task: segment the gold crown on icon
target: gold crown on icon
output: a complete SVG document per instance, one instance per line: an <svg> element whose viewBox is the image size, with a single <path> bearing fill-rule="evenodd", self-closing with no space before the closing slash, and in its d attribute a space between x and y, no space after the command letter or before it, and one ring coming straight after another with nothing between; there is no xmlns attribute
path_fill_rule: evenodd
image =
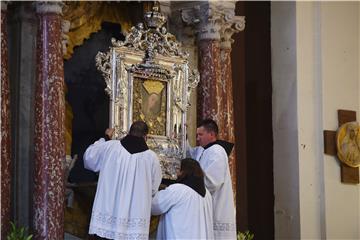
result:
<svg viewBox="0 0 360 240"><path fill-rule="evenodd" d="M143 85L146 90L149 94L153 93L160 94L164 87L164 84L162 82L158 81L150 80L148 80L144 82Z"/></svg>

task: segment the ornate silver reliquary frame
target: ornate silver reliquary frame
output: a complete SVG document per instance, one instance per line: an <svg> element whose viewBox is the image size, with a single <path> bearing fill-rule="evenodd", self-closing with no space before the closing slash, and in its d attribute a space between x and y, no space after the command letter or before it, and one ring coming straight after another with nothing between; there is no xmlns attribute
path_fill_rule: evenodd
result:
<svg viewBox="0 0 360 240"><path fill-rule="evenodd" d="M163 26L165 22L165 17L155 9L145 14L145 26L141 23L131 29L130 33L126 37L125 41L118 41L112 39L112 46L107 53L99 52L96 57L96 63L106 82L106 91L110 97L110 127L115 128L115 138L120 139L127 134L132 123L137 120L144 120L149 125L149 133L147 143L150 148L158 154L162 169L164 179L176 179L176 171L179 167L180 160L186 156L186 115L189 105L190 93L197 85L199 81L199 75L196 69L190 72L187 53L182 51L180 43L176 41L175 37L166 30Z"/></svg>

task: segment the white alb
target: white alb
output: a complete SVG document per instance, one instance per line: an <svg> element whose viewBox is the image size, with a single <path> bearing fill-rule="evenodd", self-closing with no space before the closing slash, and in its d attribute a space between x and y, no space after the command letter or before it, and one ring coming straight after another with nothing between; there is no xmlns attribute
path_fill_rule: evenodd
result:
<svg viewBox="0 0 360 240"><path fill-rule="evenodd" d="M152 204L152 215L161 215L157 231L157 239L214 239L213 228L212 198L208 190L204 197L203 197L194 190L186 185L177 183L171 185L164 190L158 192L153 199Z"/></svg>
<svg viewBox="0 0 360 240"><path fill-rule="evenodd" d="M88 148L84 155L84 162L85 168L99 173L98 185L94 201L89 231L90 234L95 234L101 237L112 239L148 239L149 231L151 204L152 197L157 191L161 181L161 170L158 158L154 152L149 150L133 154L131 154L122 146L120 141L116 140L105 141L104 139L100 139Z"/></svg>

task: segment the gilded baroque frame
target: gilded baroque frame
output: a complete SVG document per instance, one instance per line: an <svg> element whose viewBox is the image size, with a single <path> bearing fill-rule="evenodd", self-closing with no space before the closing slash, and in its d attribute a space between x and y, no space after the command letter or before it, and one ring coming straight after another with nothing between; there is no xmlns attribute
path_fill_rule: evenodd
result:
<svg viewBox="0 0 360 240"><path fill-rule="evenodd" d="M96 63L106 82L106 91L110 97L110 127L115 128L115 138L119 139L125 136L134 120L143 120L150 125L150 131L147 142L150 148L156 152L160 160L164 178L171 179L176 179L176 170L179 166L180 160L186 156L186 116L189 105L190 93L197 85L199 81L199 75L197 70L189 71L188 54L181 49L181 45L163 26L166 21L164 16L155 9L145 14L145 25L141 23L131 29L130 33L126 37L125 41L118 41L112 38L112 46L107 53L99 52L96 57ZM146 112L144 106L145 99L149 101L147 106L156 106L151 114ZM139 91L146 92L147 97L139 99ZM152 94L151 104L149 99Z"/></svg>

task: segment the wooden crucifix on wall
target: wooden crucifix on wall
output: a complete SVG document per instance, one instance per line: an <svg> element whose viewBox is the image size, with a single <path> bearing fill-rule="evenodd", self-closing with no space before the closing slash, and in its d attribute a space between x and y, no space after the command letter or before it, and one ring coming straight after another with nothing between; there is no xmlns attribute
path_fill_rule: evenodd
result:
<svg viewBox="0 0 360 240"><path fill-rule="evenodd" d="M360 153L360 139L359 126L356 122L356 112L347 110L338 110L338 123L339 129L336 131L324 130L324 153L334 156L337 156L340 161L341 165L341 183L360 184L359 177Z"/></svg>

